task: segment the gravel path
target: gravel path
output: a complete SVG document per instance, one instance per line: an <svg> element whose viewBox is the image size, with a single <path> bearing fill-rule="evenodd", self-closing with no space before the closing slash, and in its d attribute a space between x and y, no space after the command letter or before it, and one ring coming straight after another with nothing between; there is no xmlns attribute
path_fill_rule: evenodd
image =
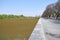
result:
<svg viewBox="0 0 60 40"><path fill-rule="evenodd" d="M39 19L38 24L37 22L36 26L33 31L29 39L30 40L45 40L45 38L42 26L41 21L41 19Z"/></svg>
<svg viewBox="0 0 60 40"><path fill-rule="evenodd" d="M30 40L60 40L60 20L56 20L48 19L40 18L37 24L36 25L36 26L33 31L29 39Z"/></svg>

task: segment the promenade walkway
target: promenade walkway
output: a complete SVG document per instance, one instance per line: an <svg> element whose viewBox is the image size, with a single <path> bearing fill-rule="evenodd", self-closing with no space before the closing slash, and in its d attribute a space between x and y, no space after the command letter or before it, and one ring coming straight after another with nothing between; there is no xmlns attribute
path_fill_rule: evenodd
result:
<svg viewBox="0 0 60 40"><path fill-rule="evenodd" d="M36 26L33 31L29 39L30 40L45 40L44 31L41 23L41 19L39 19L38 24L37 22Z"/></svg>

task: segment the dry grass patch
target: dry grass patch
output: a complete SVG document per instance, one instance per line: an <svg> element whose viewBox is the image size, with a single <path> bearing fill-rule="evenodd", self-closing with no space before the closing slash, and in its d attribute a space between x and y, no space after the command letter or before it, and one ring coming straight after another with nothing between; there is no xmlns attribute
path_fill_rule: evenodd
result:
<svg viewBox="0 0 60 40"><path fill-rule="evenodd" d="M28 39L36 24L38 20L38 18L24 18L22 19L3 19L1 20L0 18L0 40L6 40L4 39L9 40L19 40L17 39L21 40L24 40L24 38L28 38L26 40Z"/></svg>

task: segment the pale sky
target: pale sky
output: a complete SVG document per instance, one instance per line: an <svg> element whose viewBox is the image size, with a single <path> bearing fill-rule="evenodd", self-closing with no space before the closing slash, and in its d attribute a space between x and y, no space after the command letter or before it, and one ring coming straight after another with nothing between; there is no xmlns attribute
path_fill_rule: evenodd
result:
<svg viewBox="0 0 60 40"><path fill-rule="evenodd" d="M45 9L46 9L47 5L57 2L57 0L0 0L0 14L8 14L21 15L22 14L26 16L38 16L42 14Z"/></svg>

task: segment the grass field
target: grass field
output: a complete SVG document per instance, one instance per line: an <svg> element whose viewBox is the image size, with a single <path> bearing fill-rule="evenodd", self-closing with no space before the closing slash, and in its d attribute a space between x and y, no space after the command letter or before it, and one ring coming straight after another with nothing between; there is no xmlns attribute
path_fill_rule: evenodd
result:
<svg viewBox="0 0 60 40"><path fill-rule="evenodd" d="M25 40L23 39L27 40L28 40L28 39L32 32L38 20L38 18L24 18L18 19L20 18L16 19L0 19L0 40Z"/></svg>

